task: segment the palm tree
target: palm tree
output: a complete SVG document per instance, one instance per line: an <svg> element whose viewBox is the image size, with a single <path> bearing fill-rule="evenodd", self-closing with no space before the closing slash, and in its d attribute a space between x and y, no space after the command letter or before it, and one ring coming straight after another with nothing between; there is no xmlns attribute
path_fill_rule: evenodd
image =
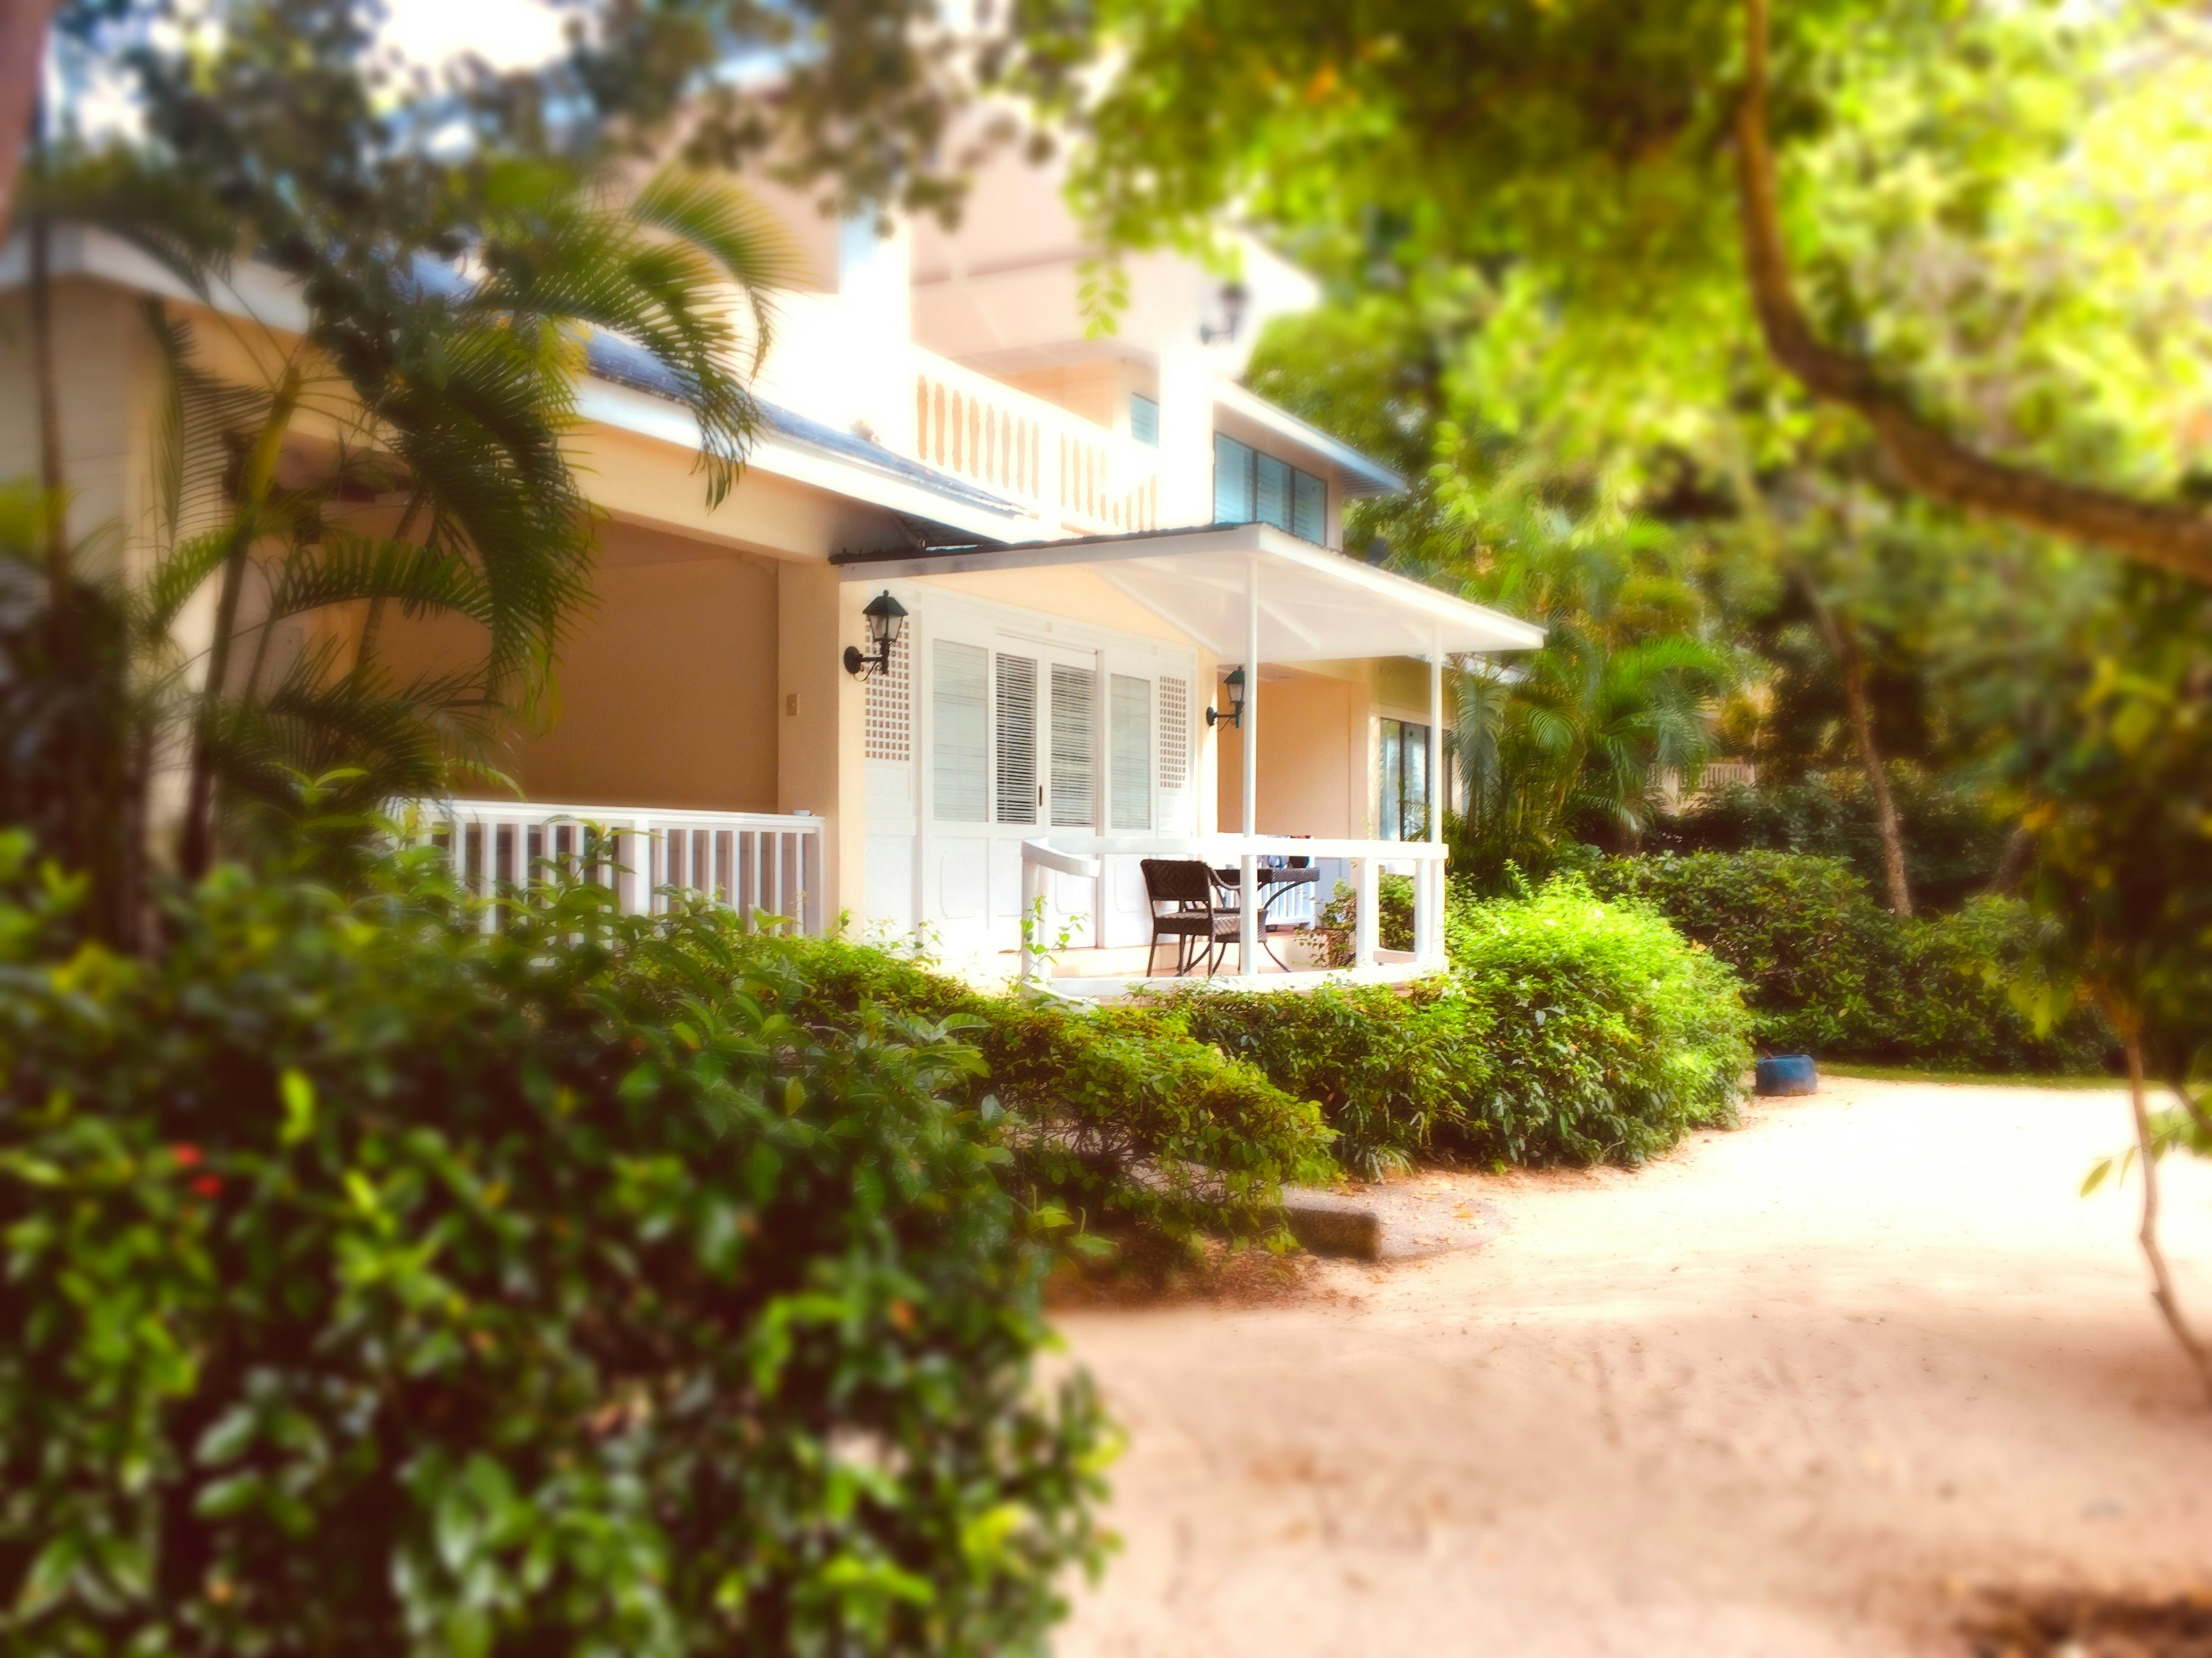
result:
<svg viewBox="0 0 2212 1658"><path fill-rule="evenodd" d="M728 177L675 165L646 175L588 128L567 135L484 102L497 88L450 87L400 97L379 75L364 9L317 0L227 0L210 33L139 36L114 61L130 74L138 127L128 138L94 145L60 118L38 123L19 210L36 248L57 219L90 221L127 238L162 264L203 302L186 315L149 308L169 385L150 577L134 591L94 593L60 532L64 485L52 421L45 431L44 662L63 674L94 671L74 612L85 604L128 633L131 683L98 704L133 708L143 780L162 764L185 773L178 862L198 874L264 803L297 798L299 776L345 775L316 793L325 814L445 784L501 720L538 705L565 634L588 603L596 531L567 452L580 379L596 341L615 339L653 358L696 417L706 494L717 501L732 486L758 420L745 385L767 345L782 243ZM404 677L388 667L383 624L392 610L466 617L483 641L476 659L441 674ZM125 809L87 797L72 810L57 854L74 862ZM58 375L50 335L33 325L33 357L47 409ZM196 594L212 589L212 620L184 647L177 635ZM276 288L289 317L262 317L250 297Z"/></svg>
<svg viewBox="0 0 2212 1658"><path fill-rule="evenodd" d="M758 418L744 380L769 341L765 289L778 270L775 237L730 180L676 167L654 175L633 194L533 165L493 183L496 203L459 267L418 256L404 266L369 264L372 279L339 287L296 340L258 330L257 355L270 367L258 386L222 385L201 367L189 331L156 316L173 387L166 546L152 585L149 639L167 636L190 596L209 580L219 588L192 729L181 861L190 873L212 855L220 809L289 799L295 778L344 768L356 774L337 795L337 807L439 787L505 717L536 706L566 630L588 603L596 526L562 445L575 421L575 387L595 337L626 340L668 367L698 420L708 498L728 490ZM474 623L484 643L468 668L400 680L385 668L380 629L393 606L411 616L444 612ZM186 495L218 453L233 455L231 496L211 524L192 525ZM304 616L356 611L358 628L286 653L278 632ZM292 435L308 416L338 438L306 446ZM247 620L242 602L254 576L263 600Z"/></svg>
<svg viewBox="0 0 2212 1658"><path fill-rule="evenodd" d="M1460 584L1474 597L1509 609L1547 628L1544 647L1504 662L1474 659L1455 676L1450 745L1467 792L1467 809L1456 829L1454 867L1490 887L1502 883L1509 861L1529 875L1546 872L1576 842L1632 846L1650 823L1662 782L1670 774L1692 784L1714 749L1711 717L1733 673L1729 654L1697 635L1694 595L1666 566L1667 532L1640 520L1607 526L1505 491L1484 499L1474 558L1461 562Z"/></svg>

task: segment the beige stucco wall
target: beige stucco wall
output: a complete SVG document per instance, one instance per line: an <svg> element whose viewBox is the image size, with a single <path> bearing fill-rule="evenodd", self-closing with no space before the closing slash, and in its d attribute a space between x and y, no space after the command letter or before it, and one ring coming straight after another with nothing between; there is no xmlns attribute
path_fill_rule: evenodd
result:
<svg viewBox="0 0 2212 1658"><path fill-rule="evenodd" d="M823 913L829 918L845 911L860 919L865 858L865 688L842 667L842 653L847 644L865 644L866 623L860 613L871 590L842 581L833 566L788 563L778 568L777 811L808 811L824 817L829 856Z"/></svg>
<svg viewBox="0 0 2212 1658"><path fill-rule="evenodd" d="M1262 671L1255 725L1259 778L1257 827L1260 833L1358 837L1370 833L1369 731L1370 719L1366 689L1358 680L1286 673L1278 678ZM1218 824L1226 831L1238 830L1243 823L1241 735L1236 727L1216 727ZM1215 707L1228 708L1226 688L1217 686Z"/></svg>
<svg viewBox="0 0 2212 1658"><path fill-rule="evenodd" d="M52 288L58 421L70 535L93 562L89 574L112 574L119 557L132 574L143 572L149 557L153 470L152 416L158 367L143 313L132 296L105 285L61 278ZM20 289L0 299L0 480L37 479L40 468L38 417L27 303Z"/></svg>
<svg viewBox="0 0 2212 1658"><path fill-rule="evenodd" d="M1108 628L1143 638L1158 640L1192 648L1206 658L1208 649L1091 570L1069 566L919 577L921 584ZM878 587L859 582L872 597Z"/></svg>
<svg viewBox="0 0 2212 1658"><path fill-rule="evenodd" d="M538 720L511 729L489 758L533 799L570 805L765 811L778 810L776 726L778 598L775 567L750 558L616 524L604 530L592 605L562 647L550 696ZM398 674L470 662L482 648L475 629L446 619L428 623L386 623L385 659Z"/></svg>

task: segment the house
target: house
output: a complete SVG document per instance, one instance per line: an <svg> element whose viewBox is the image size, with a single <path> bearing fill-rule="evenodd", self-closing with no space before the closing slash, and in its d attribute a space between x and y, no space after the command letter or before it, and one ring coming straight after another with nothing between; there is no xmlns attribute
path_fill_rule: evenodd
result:
<svg viewBox="0 0 2212 1658"><path fill-rule="evenodd" d="M834 222L770 195L799 253L758 390L769 418L737 489L710 510L694 470L696 431L647 358L610 340L593 344L577 457L605 522L595 608L563 650L553 716L495 756L526 798L453 802L440 819L476 878L516 877L587 817L623 833L625 902L646 904L662 883L702 889L817 930L842 914L866 935L924 933L941 955L1006 974L1025 940L1066 938L1050 967L1067 990L1103 993L1146 971L1152 928L1140 859L1194 856L1237 871L1244 901L1233 967L1279 980L1258 910L1268 897L1310 902L1314 890L1269 887L1261 860L1292 856L1365 890L1386 865L1419 877L1415 959L1380 950L1366 902L1354 974L1383 977L1440 960L1439 730L1445 657L1533 647L1538 630L1343 555L1345 503L1403 486L1389 471L1237 384L1260 328L1316 301L1310 281L1248 239L1235 281L1178 252L1132 258L1116 331L1091 331L1079 299L1087 251L1052 173L1006 155L981 175L961 229ZM149 264L95 231L64 230L55 246L60 349L70 368L60 411L79 528L142 516L153 355L136 313L147 290L190 301ZM29 396L0 398L0 473L31 470ZM433 663L453 642L428 625L393 634L393 663ZM0 262L0 287L21 287L20 253ZM900 625L878 648L869 609Z"/></svg>

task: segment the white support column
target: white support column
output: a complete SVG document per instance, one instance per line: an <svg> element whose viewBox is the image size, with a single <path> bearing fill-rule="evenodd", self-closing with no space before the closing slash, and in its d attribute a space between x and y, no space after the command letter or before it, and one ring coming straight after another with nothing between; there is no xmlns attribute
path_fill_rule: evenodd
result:
<svg viewBox="0 0 2212 1658"><path fill-rule="evenodd" d="M1379 938L1377 910L1380 862L1376 857L1369 856L1353 859L1355 893L1354 967L1365 968L1375 966Z"/></svg>
<svg viewBox="0 0 2212 1658"><path fill-rule="evenodd" d="M1428 839L1432 845L1442 845L1446 804L1443 786L1442 723L1443 717L1443 653L1440 648L1431 653L1427 772ZM1424 865L1417 894L1416 959L1425 967L1441 967L1443 963L1443 932L1445 888L1443 863Z"/></svg>
<svg viewBox="0 0 2212 1658"><path fill-rule="evenodd" d="M1241 735L1243 741L1243 833L1248 838L1257 835L1256 701L1259 679L1260 602L1259 561L1255 557L1248 562L1244 702ZM1240 859L1241 890L1239 931L1239 975L1250 975L1259 971L1259 889L1256 857L1248 849Z"/></svg>

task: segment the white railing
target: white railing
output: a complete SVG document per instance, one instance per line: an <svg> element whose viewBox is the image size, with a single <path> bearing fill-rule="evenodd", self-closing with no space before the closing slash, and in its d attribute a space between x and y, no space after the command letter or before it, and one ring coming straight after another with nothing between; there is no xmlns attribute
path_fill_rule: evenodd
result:
<svg viewBox="0 0 2212 1658"><path fill-rule="evenodd" d="M1158 527L1158 452L1040 398L939 358L921 355L915 374L915 453L925 463L1014 497L1053 525L1081 535L1141 531Z"/></svg>
<svg viewBox="0 0 2212 1658"><path fill-rule="evenodd" d="M623 912L649 914L666 910L668 890L709 897L750 918L773 918L812 937L823 929L823 820L812 817L445 799L400 804L391 815L411 828L418 843L441 846L454 859L458 873L487 902L485 926L497 924L492 902L502 889L528 886L556 866L613 890Z"/></svg>
<svg viewBox="0 0 2212 1658"><path fill-rule="evenodd" d="M1237 975L1249 978L1258 974L1262 908L1258 860L1270 856L1348 860L1356 901L1352 966L1334 976L1364 976L1388 968L1427 974L1444 969L1443 916L1448 847L1431 842L1221 835L1170 838L1105 835L1053 835L1023 841L1024 914L1039 915L1051 874L1096 880L1102 872L1101 859L1117 856L1198 859L1212 867L1238 866L1241 884ZM1378 937L1378 878L1384 865L1407 864L1414 867L1413 946L1409 964L1381 950ZM1048 970L1043 957L1031 949L1030 928L1024 929L1020 972L1024 981L1041 981ZM1291 975L1309 982L1325 975Z"/></svg>

